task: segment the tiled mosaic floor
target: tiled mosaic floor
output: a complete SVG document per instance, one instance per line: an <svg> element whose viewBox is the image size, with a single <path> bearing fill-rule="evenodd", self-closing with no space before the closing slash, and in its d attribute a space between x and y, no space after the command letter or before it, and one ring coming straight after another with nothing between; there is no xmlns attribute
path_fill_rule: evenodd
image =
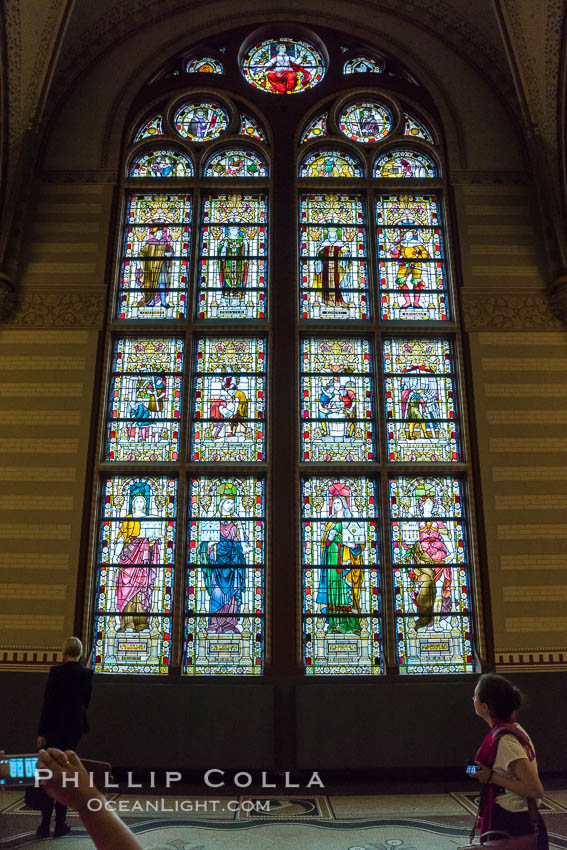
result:
<svg viewBox="0 0 567 850"><path fill-rule="evenodd" d="M455 792L433 794L295 796L240 797L236 799L203 797L114 795L111 799L135 833L144 850L454 850L467 843L475 806L475 793ZM21 792L5 792L0 795L0 850L52 848L87 850L93 846L76 814L70 813L71 835L47 843L35 839L35 828L39 819L38 813L27 809ZM567 791L553 791L546 797L542 808L550 834L550 847L554 850L567 850Z"/></svg>

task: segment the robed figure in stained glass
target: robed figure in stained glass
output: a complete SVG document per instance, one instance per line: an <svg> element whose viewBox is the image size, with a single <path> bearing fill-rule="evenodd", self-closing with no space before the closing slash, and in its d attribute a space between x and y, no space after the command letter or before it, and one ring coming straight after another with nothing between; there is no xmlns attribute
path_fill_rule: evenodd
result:
<svg viewBox="0 0 567 850"><path fill-rule="evenodd" d="M157 573L156 565L159 561L159 539L151 539L144 519L147 519L148 511L149 487L144 484L133 485L130 490L130 511L121 525L118 533L115 552L119 565L116 593L117 608L121 615L120 631L132 629L138 632L149 628L149 616L152 606L152 599Z"/></svg>
<svg viewBox="0 0 567 850"><path fill-rule="evenodd" d="M248 280L248 271L249 261L247 256L248 252L248 241L247 234L244 228L236 226L230 226L225 229L225 234L219 243L219 273L221 286L223 294L235 295L242 297Z"/></svg>
<svg viewBox="0 0 567 850"><path fill-rule="evenodd" d="M162 227L150 228L150 235L140 251L140 259L144 260L136 270L135 275L136 282L144 294L135 306L142 307L161 304L165 309L170 306L167 302L167 291L170 279L170 258L173 254L173 248L170 234Z"/></svg>
<svg viewBox="0 0 567 850"><path fill-rule="evenodd" d="M418 229L403 231L400 237L391 249L389 254L395 259L401 259L397 269L396 286L403 292L404 302L403 307L411 307L410 286L413 293L413 307L420 307L421 290L425 289L425 284L423 280L423 265L420 259L430 259L430 253L423 243Z"/></svg>
<svg viewBox="0 0 567 850"><path fill-rule="evenodd" d="M296 58L289 53L285 44L280 43L277 47L277 51L275 55L264 64L264 68L269 88L272 92L281 94L290 93L295 90L300 74L302 79L302 85L305 86L311 79L311 73L300 63L304 60L300 52Z"/></svg>
<svg viewBox="0 0 567 850"><path fill-rule="evenodd" d="M349 260L341 259L348 253L338 229L329 229L327 234L317 251L315 266L314 286L321 291L323 302L328 305L348 307L347 303L343 295L350 263Z"/></svg>

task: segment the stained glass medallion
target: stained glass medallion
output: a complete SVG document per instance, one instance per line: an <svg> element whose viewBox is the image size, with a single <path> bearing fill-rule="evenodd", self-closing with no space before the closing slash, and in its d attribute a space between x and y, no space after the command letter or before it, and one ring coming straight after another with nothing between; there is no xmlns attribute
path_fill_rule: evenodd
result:
<svg viewBox="0 0 567 850"><path fill-rule="evenodd" d="M198 339L194 385L192 454L194 461L227 462L256 462L265 460L265 398L266 344L264 339L252 337L209 337Z"/></svg>
<svg viewBox="0 0 567 850"><path fill-rule="evenodd" d="M253 151L240 148L227 148L209 159L204 170L204 177L268 177L268 172L267 164L261 155Z"/></svg>
<svg viewBox="0 0 567 850"><path fill-rule="evenodd" d="M381 602L377 547L375 483L370 479L345 475L305 478L302 483L303 610L304 652L305 667L307 675L368 675L382 672L381 636Z"/></svg>
<svg viewBox="0 0 567 850"><path fill-rule="evenodd" d="M390 479L390 504L396 602L396 622L400 673L409 674L474 672L472 651L467 556L464 532L462 483L459 479L447 477L400 477Z"/></svg>
<svg viewBox="0 0 567 850"><path fill-rule="evenodd" d="M437 176L437 168L433 160L425 154L413 150L396 148L380 155L376 161L374 169L374 176L380 178L432 178Z"/></svg>
<svg viewBox="0 0 567 850"><path fill-rule="evenodd" d="M185 673L195 675L259 675L263 672L264 639L264 479L245 476L231 477L204 477L192 479L189 527L189 557L187 578L186 641Z"/></svg>
<svg viewBox="0 0 567 850"><path fill-rule="evenodd" d="M302 318L323 319L367 319L369 314L368 291L368 271L364 209L361 196L330 193L305 195L300 198L301 277L300 314Z"/></svg>
<svg viewBox="0 0 567 850"><path fill-rule="evenodd" d="M188 260L190 246L192 198L188 195L144 195L130 195L127 204L121 270L118 317L122 319L153 319L182 318L186 311Z"/></svg>
<svg viewBox="0 0 567 850"><path fill-rule="evenodd" d="M327 126L328 114L326 113L313 119L307 126L301 138L301 144L311 139L327 135Z"/></svg>
<svg viewBox="0 0 567 850"><path fill-rule="evenodd" d="M151 138L157 135L163 135L162 120L162 116L158 114L143 122L136 133L134 139L134 143L146 138Z"/></svg>
<svg viewBox="0 0 567 850"><path fill-rule="evenodd" d="M374 143L387 135L391 130L392 119L387 109L378 103L369 101L360 101L349 105L343 110L339 118L339 128L347 137L357 142Z"/></svg>
<svg viewBox="0 0 567 850"><path fill-rule="evenodd" d="M219 61L213 58L205 56L206 57L194 58L187 62L186 69L187 73L200 73L223 74L223 66Z"/></svg>
<svg viewBox="0 0 567 850"><path fill-rule="evenodd" d="M304 91L318 84L323 78L326 69L323 57L313 45L307 42L284 38L277 38L258 43L248 50L242 64L242 71L245 78L251 85L266 92L277 94L290 94Z"/></svg>
<svg viewBox="0 0 567 850"><path fill-rule="evenodd" d="M377 199L377 226L382 318L388 320L447 320L448 315L443 245L438 200L430 195L384 195Z"/></svg>
<svg viewBox="0 0 567 850"><path fill-rule="evenodd" d="M164 674L168 671L170 646L177 484L176 479L164 477L116 476L103 481L99 538L98 604L95 625L95 671L107 673L127 673Z"/></svg>
<svg viewBox="0 0 567 850"><path fill-rule="evenodd" d="M334 338L313 337L302 340L301 406L302 414L302 454L304 462L366 462L374 459L374 434L370 352L368 340L352 338Z"/></svg>
<svg viewBox="0 0 567 850"><path fill-rule="evenodd" d="M343 70L343 74L368 73L383 73L383 65L372 58L367 56L359 56L361 57L351 58L344 63Z"/></svg>
<svg viewBox="0 0 567 850"><path fill-rule="evenodd" d="M183 339L170 337L128 337L116 339L114 346L110 398L110 403L105 460L117 462L167 462L178 460L180 403L183 366Z"/></svg>
<svg viewBox="0 0 567 850"><path fill-rule="evenodd" d="M256 139L264 143L268 142L267 141L265 133L256 120L245 114L242 114L240 120L240 125L239 134Z"/></svg>
<svg viewBox="0 0 567 850"><path fill-rule="evenodd" d="M194 175L192 161L185 155L170 149L160 149L142 154L134 159L131 165L129 173L131 177L151 177L156 178L179 177L188 177Z"/></svg>
<svg viewBox="0 0 567 850"><path fill-rule="evenodd" d="M299 177L342 177L355 178L363 176L363 170L360 161L346 152L326 149L318 149L313 151L302 161L299 172Z"/></svg>
<svg viewBox="0 0 567 850"><path fill-rule="evenodd" d="M406 113L404 117L405 121L404 126L404 135L422 139L434 144L434 140L430 131L424 123L413 116Z"/></svg>
<svg viewBox="0 0 567 850"><path fill-rule="evenodd" d="M193 141L202 142L208 141L218 138L227 128L229 124L229 117L227 112L219 103L209 102L200 102L186 105L178 110L174 118L174 126L182 137Z"/></svg>
<svg viewBox="0 0 567 850"><path fill-rule="evenodd" d="M225 319L264 318L266 314L267 245L267 198L263 194L221 193L204 196L202 207L200 278L198 309L198 318L221 318Z"/></svg>
<svg viewBox="0 0 567 850"><path fill-rule="evenodd" d="M445 463L460 460L454 397L453 360L449 341L434 338L406 339L400 337L385 340L383 345L389 461Z"/></svg>

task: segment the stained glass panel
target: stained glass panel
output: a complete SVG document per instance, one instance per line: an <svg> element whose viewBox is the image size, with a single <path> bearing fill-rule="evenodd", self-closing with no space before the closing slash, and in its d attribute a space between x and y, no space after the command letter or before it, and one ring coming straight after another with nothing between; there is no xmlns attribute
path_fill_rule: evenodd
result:
<svg viewBox="0 0 567 850"><path fill-rule="evenodd" d="M303 161L300 167L299 174L300 177L363 177L363 172L362 165L356 158L345 152L319 149L310 153Z"/></svg>
<svg viewBox="0 0 567 850"><path fill-rule="evenodd" d="M304 91L318 84L323 78L326 69L323 57L313 45L307 42L284 38L277 38L261 42L249 49L242 64L242 69L245 79L253 86L269 93L282 94L290 94Z"/></svg>
<svg viewBox="0 0 567 850"><path fill-rule="evenodd" d="M300 314L302 318L323 319L366 319L369 315L368 284L368 267L364 207L360 196L333 193L329 194L311 194L300 197L300 233L301 295Z"/></svg>
<svg viewBox="0 0 567 850"><path fill-rule="evenodd" d="M365 478L340 475L303 479L303 602L304 654L307 675L368 675L382 672L381 643L381 598L377 546L376 493L374 481Z"/></svg>
<svg viewBox="0 0 567 850"><path fill-rule="evenodd" d="M153 177L157 178L178 177L188 177L193 175L193 166L191 160L185 155L173 150L168 150L160 149L143 154L135 158L130 167L130 176L135 177Z"/></svg>
<svg viewBox="0 0 567 850"><path fill-rule="evenodd" d="M367 56L362 56L360 57L352 58L346 61L343 67L343 74L366 73L383 73L383 64L378 63L375 59Z"/></svg>
<svg viewBox="0 0 567 850"><path fill-rule="evenodd" d="M167 673L169 664L176 509L177 483L174 478L137 476L113 476L103 481L99 542L98 600L95 627L95 671L107 673Z"/></svg>
<svg viewBox="0 0 567 850"><path fill-rule="evenodd" d="M191 481L191 502L189 526L189 556L187 586L186 654L185 672L198 675L261 675L263 668L264 549L264 481L258 477L198 477Z"/></svg>
<svg viewBox="0 0 567 850"><path fill-rule="evenodd" d="M221 63L215 59L210 57L203 57L199 58L196 58L189 61L186 66L186 71L189 73L202 73L223 74L223 67Z"/></svg>
<svg viewBox="0 0 567 850"><path fill-rule="evenodd" d="M424 154L413 150L397 148L380 155L376 161L374 169L374 176L381 178L431 178L437 176L437 167L431 158Z"/></svg>
<svg viewBox="0 0 567 850"><path fill-rule="evenodd" d="M146 138L150 138L159 135L163 135L162 122L162 117L159 113L141 124L134 138L134 143Z"/></svg>
<svg viewBox="0 0 567 850"><path fill-rule="evenodd" d="M193 422L193 460L217 462L257 462L265 459L265 397L266 344L264 339L251 337L212 337L198 339L194 387Z"/></svg>
<svg viewBox="0 0 567 850"><path fill-rule="evenodd" d="M240 128L239 133L242 135L257 139L262 142L266 143L267 139L265 133L256 120L245 114L242 114L240 120Z"/></svg>
<svg viewBox="0 0 567 850"><path fill-rule="evenodd" d="M264 318L266 314L267 246L267 200L265 195L232 193L222 193L203 197L200 272L200 287L198 307L198 318L240 319L245 318Z"/></svg>
<svg viewBox="0 0 567 850"><path fill-rule="evenodd" d="M462 482L458 479L449 477L399 477L390 480L390 504L396 602L396 622L400 673L408 674L474 672L469 604L467 553L464 530Z"/></svg>
<svg viewBox="0 0 567 850"><path fill-rule="evenodd" d="M341 462L354 463L374 460L374 437L371 360L368 341L354 338L331 338L315 337L302 340L302 374L301 379L303 460L307 462Z"/></svg>
<svg viewBox="0 0 567 850"><path fill-rule="evenodd" d="M396 320L446 320L448 316L443 244L438 202L435 197L428 195L384 195L377 199L377 227L379 258L382 318Z"/></svg>
<svg viewBox="0 0 567 850"><path fill-rule="evenodd" d="M301 139L301 144L313 138L318 138L327 135L327 126L328 114L326 113L317 117L310 122L304 132Z"/></svg>
<svg viewBox="0 0 567 850"><path fill-rule="evenodd" d="M351 104L344 109L339 118L339 128L350 139L360 142L373 143L378 141L390 132L392 121L390 114L386 108L376 102L362 101Z"/></svg>
<svg viewBox="0 0 567 850"><path fill-rule="evenodd" d="M385 340L383 345L389 461L420 462L452 462L460 460L454 397L453 368L451 349L449 341L431 338L413 339L394 338Z"/></svg>
<svg viewBox="0 0 567 850"><path fill-rule="evenodd" d="M211 102L201 102L199 103L186 105L177 111L174 118L174 125L181 136L193 141L203 142L215 139L227 129L229 122L229 117L225 109L217 103Z"/></svg>
<svg viewBox="0 0 567 850"><path fill-rule="evenodd" d="M183 339L170 337L128 337L115 340L112 368L109 417L105 460L119 462L153 462L174 461L178 459L180 403L183 362Z"/></svg>
<svg viewBox="0 0 567 850"><path fill-rule="evenodd" d="M186 309L189 252L190 248L192 198L188 195L132 195L128 198L120 287L118 317L122 319L159 319L184 317Z"/></svg>
<svg viewBox="0 0 567 850"><path fill-rule="evenodd" d="M430 131L424 123L413 116L405 113L404 135L422 139L434 144L434 140Z"/></svg>
<svg viewBox="0 0 567 850"><path fill-rule="evenodd" d="M216 154L207 162L204 172L204 177L268 177L268 167L263 157L250 150L230 148Z"/></svg>

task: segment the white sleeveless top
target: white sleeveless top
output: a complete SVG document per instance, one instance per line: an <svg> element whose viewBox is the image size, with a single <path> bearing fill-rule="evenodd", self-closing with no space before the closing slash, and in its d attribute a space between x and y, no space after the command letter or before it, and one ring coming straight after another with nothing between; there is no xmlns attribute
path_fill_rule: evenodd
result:
<svg viewBox="0 0 567 850"><path fill-rule="evenodd" d="M520 742L513 734L507 733L499 738L496 758L492 767L495 774L499 774L513 780L516 776L509 768L510 763L518 759L528 758L526 751ZM503 808L511 812L519 812L528 810L526 798L506 789L505 791L497 796L495 802ZM526 731L517 722L515 725L526 735ZM537 761L535 757L532 762L537 772ZM528 737L533 750L533 741Z"/></svg>

